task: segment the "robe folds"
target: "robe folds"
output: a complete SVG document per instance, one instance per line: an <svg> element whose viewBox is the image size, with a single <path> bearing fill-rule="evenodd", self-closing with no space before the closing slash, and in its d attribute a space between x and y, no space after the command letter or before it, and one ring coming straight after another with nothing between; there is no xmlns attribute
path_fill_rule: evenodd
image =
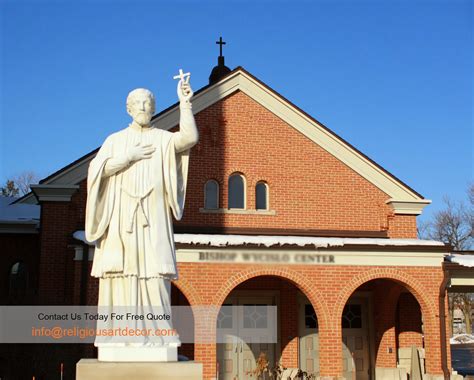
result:
<svg viewBox="0 0 474 380"><path fill-rule="evenodd" d="M142 127L134 123L108 137L89 166L87 184L88 194L86 208L85 233L87 241L96 244L91 275L99 279L98 311L109 315L130 313L134 315L165 314L171 318L172 314L170 299L171 281L178 278L172 218L181 219L184 207L190 148L198 142L198 133L189 101L180 102L180 131L174 133L151 127ZM165 337L139 336L97 336L95 342L96 347L135 346L176 347L180 345L179 335L173 334ZM119 327L172 330L172 319L154 320L114 320L110 318L106 321L98 321L97 328L110 330ZM150 157L131 162L128 154L131 147L151 145L154 149Z"/></svg>
<svg viewBox="0 0 474 380"><path fill-rule="evenodd" d="M178 278L174 241L172 215L179 221L182 216L185 198L189 157L189 150L177 153L173 139L173 133L155 128L137 129L129 127L113 134L108 137L89 166L87 187L88 191L85 232L87 241L94 241L96 245L91 276L103 279L132 276L138 279L163 278L171 280ZM128 148L138 144L145 145L151 144L156 149L151 158L135 161L111 176L106 176L104 172L108 160L125 155Z"/></svg>

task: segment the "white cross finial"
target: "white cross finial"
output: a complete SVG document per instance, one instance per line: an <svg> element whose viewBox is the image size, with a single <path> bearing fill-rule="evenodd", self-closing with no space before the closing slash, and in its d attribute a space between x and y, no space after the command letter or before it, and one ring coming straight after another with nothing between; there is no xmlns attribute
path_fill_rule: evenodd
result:
<svg viewBox="0 0 474 380"><path fill-rule="evenodd" d="M188 82L191 74L190 72L184 74L182 69L179 69L179 74L173 77L173 79L179 79L179 80Z"/></svg>

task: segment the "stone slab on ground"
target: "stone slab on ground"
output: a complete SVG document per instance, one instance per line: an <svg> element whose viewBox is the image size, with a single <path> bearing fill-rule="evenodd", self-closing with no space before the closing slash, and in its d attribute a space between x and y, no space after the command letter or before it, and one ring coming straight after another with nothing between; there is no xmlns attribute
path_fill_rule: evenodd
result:
<svg viewBox="0 0 474 380"><path fill-rule="evenodd" d="M132 347L128 346L120 347L115 346L113 347L98 347L98 360L101 362L177 362L178 360L177 347Z"/></svg>
<svg viewBox="0 0 474 380"><path fill-rule="evenodd" d="M137 380L202 380L203 364L192 361L174 362L100 362L96 359L81 359L76 366L76 380L128 380L132 379Z"/></svg>

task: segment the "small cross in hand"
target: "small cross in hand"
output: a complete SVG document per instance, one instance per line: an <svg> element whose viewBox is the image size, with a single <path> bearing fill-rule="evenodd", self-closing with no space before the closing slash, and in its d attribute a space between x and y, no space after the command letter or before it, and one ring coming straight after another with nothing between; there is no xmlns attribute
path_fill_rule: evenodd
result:
<svg viewBox="0 0 474 380"><path fill-rule="evenodd" d="M185 83L187 83L189 82L190 74L189 72L184 74L182 69L179 69L179 74L173 77L173 79L179 79Z"/></svg>

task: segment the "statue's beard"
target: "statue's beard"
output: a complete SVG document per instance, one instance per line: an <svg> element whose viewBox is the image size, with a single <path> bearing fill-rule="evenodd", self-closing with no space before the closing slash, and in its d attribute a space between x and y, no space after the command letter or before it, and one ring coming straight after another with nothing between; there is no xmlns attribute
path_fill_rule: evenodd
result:
<svg viewBox="0 0 474 380"><path fill-rule="evenodd" d="M151 115L146 113L140 113L135 116L134 121L138 124L142 126L145 126L149 124L151 120Z"/></svg>

